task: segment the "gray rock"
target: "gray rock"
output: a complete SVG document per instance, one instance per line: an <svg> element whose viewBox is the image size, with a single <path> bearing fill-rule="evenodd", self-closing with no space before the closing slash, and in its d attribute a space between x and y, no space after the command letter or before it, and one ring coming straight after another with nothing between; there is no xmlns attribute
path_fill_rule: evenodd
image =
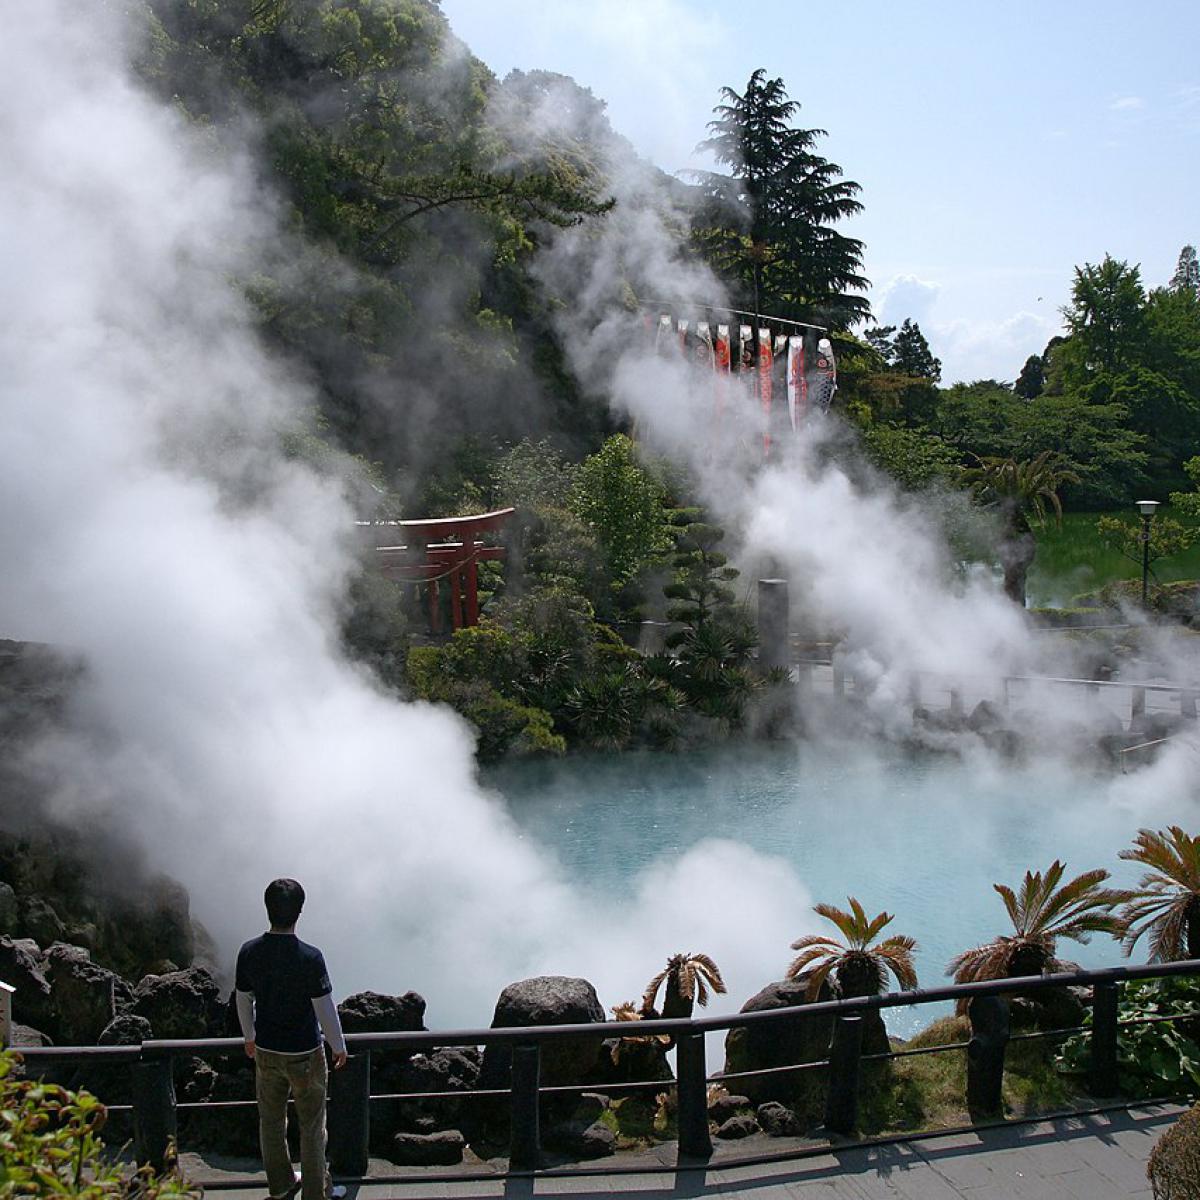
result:
<svg viewBox="0 0 1200 1200"><path fill-rule="evenodd" d="M752 1102L748 1096L727 1094L719 1095L709 1102L707 1109L708 1115L714 1120L720 1123L742 1110L747 1110L753 1107Z"/></svg>
<svg viewBox="0 0 1200 1200"><path fill-rule="evenodd" d="M794 1017L766 1024L758 1023L731 1030L725 1041L725 1071L731 1073L818 1061L827 1058L833 1027L832 1017L828 1015L813 1017L799 1013ZM743 1005L741 1011L745 1013L806 1005L809 974L770 984ZM772 1100L790 1100L804 1079L814 1073L808 1072L737 1080L740 1088L756 1103ZM827 981L816 998L823 1001L835 997Z"/></svg>
<svg viewBox="0 0 1200 1200"><path fill-rule="evenodd" d="M337 1006L344 1031L348 1033L418 1031L425 1030L424 1020L426 1001L416 992L410 991L400 996L385 995L371 991L364 991L350 996Z"/></svg>
<svg viewBox="0 0 1200 1200"><path fill-rule="evenodd" d="M395 1134L391 1142L389 1157L394 1164L409 1166L455 1165L461 1162L466 1142L462 1133L456 1130L448 1130L428 1134L405 1132Z"/></svg>
<svg viewBox="0 0 1200 1200"><path fill-rule="evenodd" d="M748 1115L730 1117L720 1125L716 1131L716 1137L725 1140L733 1140L742 1139L759 1132L759 1128L754 1118Z"/></svg>
<svg viewBox="0 0 1200 1200"><path fill-rule="evenodd" d="M442 1047L428 1054L417 1053L408 1058L392 1076L397 1091L413 1092L468 1091L476 1085L480 1072L480 1055L472 1048Z"/></svg>
<svg viewBox="0 0 1200 1200"><path fill-rule="evenodd" d="M588 1123L582 1120L575 1120L560 1123L550 1127L543 1137L547 1147L573 1159L588 1160L606 1157L616 1152L616 1137L612 1130L597 1122Z"/></svg>
<svg viewBox="0 0 1200 1200"><path fill-rule="evenodd" d="M0 936L0 979L14 987L12 1006L14 1020L39 1030L54 1031L54 1016L51 999L51 987L42 969L38 947L27 940L18 941Z"/></svg>
<svg viewBox="0 0 1200 1200"><path fill-rule="evenodd" d="M597 1023L604 1021L605 1015L593 986L582 978L552 976L535 978L511 984L503 990L497 1002L491 1028ZM541 1079L544 1087L591 1082L603 1041L602 1037L583 1036L559 1039L541 1045ZM507 1086L511 1070L511 1047L504 1043L488 1045L484 1054L480 1085L487 1088Z"/></svg>
<svg viewBox="0 0 1200 1200"><path fill-rule="evenodd" d="M57 1017L59 1036L63 1044L92 1045L116 1015L114 983L117 978L114 973L92 962L86 948L56 942L46 953L47 970L46 975L52 990L52 1004Z"/></svg>
<svg viewBox="0 0 1200 1200"><path fill-rule="evenodd" d="M41 896L35 895L21 898L18 903L20 930L43 946L62 939L65 934L65 924L53 906Z"/></svg>
<svg viewBox="0 0 1200 1200"><path fill-rule="evenodd" d="M99 1045L138 1045L153 1038L153 1030L149 1020L133 1013L123 1013L116 1016L101 1032L97 1040Z"/></svg>
<svg viewBox="0 0 1200 1200"><path fill-rule="evenodd" d="M771 1137L798 1137L803 1135L803 1126L790 1109L778 1102L770 1101L759 1106L756 1116L759 1127Z"/></svg>
<svg viewBox="0 0 1200 1200"><path fill-rule="evenodd" d="M36 1029L26 1025L14 1022L11 1027L12 1047L35 1047L50 1046L54 1044L51 1038Z"/></svg>
<svg viewBox="0 0 1200 1200"><path fill-rule="evenodd" d="M199 1038L218 1035L223 1029L224 1013L218 984L210 971L203 967L192 967L185 970L144 977L135 988L133 1011L149 1020L157 1039Z"/></svg>
<svg viewBox="0 0 1200 1200"><path fill-rule="evenodd" d="M18 916L18 903L16 895L11 886L6 883L0 883L0 934L11 936L17 932Z"/></svg>
<svg viewBox="0 0 1200 1200"><path fill-rule="evenodd" d="M674 1078L670 1065L665 1058L670 1046L656 1040L620 1039L606 1039L597 1060L594 1078L597 1084L630 1082L669 1081Z"/></svg>

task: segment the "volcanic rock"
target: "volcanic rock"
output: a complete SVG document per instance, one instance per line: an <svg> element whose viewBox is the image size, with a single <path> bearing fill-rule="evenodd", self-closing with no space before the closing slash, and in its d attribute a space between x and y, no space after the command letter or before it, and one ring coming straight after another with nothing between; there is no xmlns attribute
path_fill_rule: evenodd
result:
<svg viewBox="0 0 1200 1200"><path fill-rule="evenodd" d="M803 1126L791 1110L781 1103L771 1101L758 1106L756 1116L759 1127L771 1137L800 1137L803 1133Z"/></svg>
<svg viewBox="0 0 1200 1200"><path fill-rule="evenodd" d="M224 1016L219 987L211 972L205 967L191 967L187 969L158 975L146 975L134 989L134 1012L150 1021L155 1037L159 1039L181 1039L214 1036L222 1032Z"/></svg>
<svg viewBox="0 0 1200 1200"><path fill-rule="evenodd" d="M746 1110L752 1108L752 1102L747 1096L741 1095L719 1094L708 1103L707 1110L709 1117L720 1123L742 1110Z"/></svg>
<svg viewBox="0 0 1200 1200"><path fill-rule="evenodd" d="M36 944L26 940L18 941L0 936L0 978L15 989L12 1000L13 1019L38 1030L53 1031L54 1018L51 1000L51 986L44 973Z"/></svg>
<svg viewBox="0 0 1200 1200"><path fill-rule="evenodd" d="M496 1028L602 1023L605 1015L593 985L581 978L550 976L516 982L506 987L498 999L491 1027ZM544 1087L592 1081L603 1038L583 1035L541 1043L541 1080ZM511 1046L507 1043L487 1045L479 1084L486 1088L509 1086L511 1068Z"/></svg>
<svg viewBox="0 0 1200 1200"><path fill-rule="evenodd" d="M18 918L18 903L16 895L11 886L6 883L0 883L0 935L12 936L17 932Z"/></svg>
<svg viewBox="0 0 1200 1200"><path fill-rule="evenodd" d="M720 1125L716 1131L716 1137L726 1140L732 1140L745 1138L760 1131L754 1117L747 1115L730 1117Z"/></svg>
<svg viewBox="0 0 1200 1200"><path fill-rule="evenodd" d="M41 896L34 895L21 898L18 903L20 930L43 946L62 939L66 931L65 924L53 906Z"/></svg>
<svg viewBox="0 0 1200 1200"><path fill-rule="evenodd" d="M726 1036L726 1073L755 1070L824 1060L828 1055L834 1019L828 1014L809 1016L799 1013L794 1017L732 1029ZM748 1013L807 1005L808 972L794 979L771 983L744 1004L740 1012ZM739 1080L738 1085L754 1103L770 1100L791 1100L809 1072L777 1075ZM816 999L825 1000L835 998L827 980L823 983Z"/></svg>
<svg viewBox="0 0 1200 1200"><path fill-rule="evenodd" d="M395 1134L391 1141L388 1157L394 1164L409 1166L455 1165L461 1162L466 1142L463 1134L455 1129L426 1134L402 1132Z"/></svg>
<svg viewBox="0 0 1200 1200"><path fill-rule="evenodd" d="M605 1040L596 1064L595 1080L597 1084L630 1082L669 1081L675 1077L666 1058L666 1053L670 1047L657 1039L626 1038L622 1039L611 1038Z"/></svg>
<svg viewBox="0 0 1200 1200"><path fill-rule="evenodd" d="M46 953L46 975L52 991L52 1005L57 1017L59 1037L64 1044L84 1045L93 1044L115 1016L115 974L91 961L88 951L81 947L56 942Z"/></svg>
<svg viewBox="0 0 1200 1200"><path fill-rule="evenodd" d="M153 1030L149 1020L133 1013L120 1013L101 1031L96 1044L105 1045L139 1045L144 1041L153 1039Z"/></svg>
<svg viewBox="0 0 1200 1200"><path fill-rule="evenodd" d="M400 996L385 995L371 991L363 991L348 997L337 1006L343 1029L347 1033L423 1031L426 1000L417 993L411 990Z"/></svg>
<svg viewBox="0 0 1200 1200"><path fill-rule="evenodd" d="M597 1122L588 1123L582 1120L571 1120L554 1125L546 1129L543 1140L548 1148L577 1160L590 1160L613 1155L616 1149L616 1137L612 1130Z"/></svg>

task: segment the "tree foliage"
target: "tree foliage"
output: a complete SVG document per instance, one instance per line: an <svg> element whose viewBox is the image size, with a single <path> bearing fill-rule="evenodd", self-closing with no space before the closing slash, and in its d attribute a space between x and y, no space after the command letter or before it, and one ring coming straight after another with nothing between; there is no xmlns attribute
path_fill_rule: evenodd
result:
<svg viewBox="0 0 1200 1200"><path fill-rule="evenodd" d="M833 972L843 996L871 996L885 991L887 973L894 975L902 990L913 990L918 985L913 956L918 946L913 938L903 935L892 935L879 942L874 941L894 917L884 911L869 920L859 900L852 896L848 900L850 912L825 904L815 905L814 911L834 924L842 936L843 942L821 935L806 935L793 942L791 949L801 951L788 968L786 978L793 979L811 970L807 992L809 999L815 999L829 975Z"/></svg>
<svg viewBox="0 0 1200 1200"><path fill-rule="evenodd" d="M1001 883L992 886L1001 897L1014 932L957 955L946 968L957 984L1054 972L1070 968L1057 957L1057 942L1061 937L1085 944L1093 931L1121 935L1125 926L1111 911L1126 899L1126 893L1101 886L1110 874L1104 869L1089 870L1064 883L1065 865L1057 859L1045 872L1026 872L1018 892Z"/></svg>
<svg viewBox="0 0 1200 1200"><path fill-rule="evenodd" d="M697 220L695 240L700 251L733 288L737 304L755 311L847 328L869 316L869 305L862 293L869 284L862 273L863 243L840 232L836 224L860 211L859 185L843 177L842 169L816 151L825 130L797 128L793 123L801 103L789 99L781 78L768 79L763 69L753 72L742 94L726 86L701 150L709 152L728 173L696 172L696 177L706 199Z"/></svg>
<svg viewBox="0 0 1200 1200"><path fill-rule="evenodd" d="M1120 857L1150 868L1140 880L1136 889L1130 891L1121 914L1124 925L1122 938L1126 954L1130 955L1142 936L1149 934L1150 962L1163 962L1200 958L1200 841L1173 824L1166 832L1140 829L1133 848L1120 851Z"/></svg>

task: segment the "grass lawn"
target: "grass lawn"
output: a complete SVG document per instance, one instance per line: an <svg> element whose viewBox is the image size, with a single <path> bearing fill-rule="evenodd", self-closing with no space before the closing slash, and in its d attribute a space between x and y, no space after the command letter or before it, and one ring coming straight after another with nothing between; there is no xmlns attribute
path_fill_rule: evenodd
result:
<svg viewBox="0 0 1200 1200"><path fill-rule="evenodd" d="M1142 567L1101 544L1096 531L1096 522L1101 515L1115 516L1136 523L1136 513L1131 510L1108 513L1066 513L1060 530L1049 520L1044 528L1036 530L1038 543L1037 556L1028 579L1030 606L1065 605L1077 594L1098 589L1106 583L1120 579L1140 579ZM1154 572L1160 582L1200 578L1200 540L1185 553L1153 563ZM1194 520L1181 519L1181 523L1196 524Z"/></svg>

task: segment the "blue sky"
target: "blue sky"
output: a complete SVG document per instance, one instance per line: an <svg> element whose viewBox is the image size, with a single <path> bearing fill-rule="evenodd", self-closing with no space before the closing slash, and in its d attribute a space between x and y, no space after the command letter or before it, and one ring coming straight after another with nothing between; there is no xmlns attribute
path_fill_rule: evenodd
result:
<svg viewBox="0 0 1200 1200"><path fill-rule="evenodd" d="M1200 38L1200 0L1150 0L1140 8L1111 0L1011 0L1003 5L972 0L917 0L908 4L868 0L852 5L763 0L750 7L691 0L441 0L454 31L497 73L538 67L570 75L608 102L612 124L660 167L673 171L700 164L693 152L724 84L741 90L754 68L782 77L791 96L803 103L798 122L830 131L820 149L861 185L865 213L843 227L864 242L876 316L894 324L907 316L918 320L944 365L944 382L992 376L1009 380L1060 326L1074 266L1112 255L1139 264L1148 285L1166 283L1184 243L1200 243Z"/></svg>

